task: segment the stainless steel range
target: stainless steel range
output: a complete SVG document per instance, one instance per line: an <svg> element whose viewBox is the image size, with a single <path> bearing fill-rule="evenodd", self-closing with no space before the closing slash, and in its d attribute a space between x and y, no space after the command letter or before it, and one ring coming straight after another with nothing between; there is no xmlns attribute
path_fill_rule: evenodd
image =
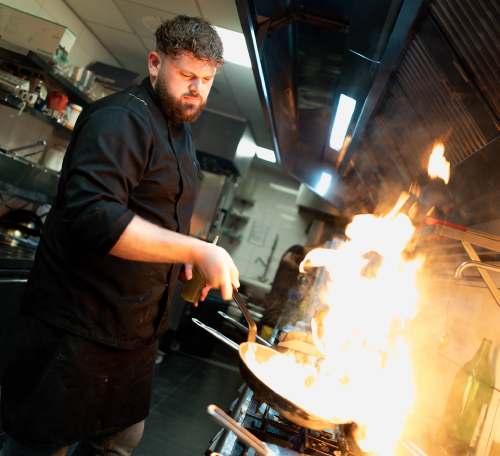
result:
<svg viewBox="0 0 500 456"><path fill-rule="evenodd" d="M260 440L283 450L283 454L306 455L318 456L323 455L345 456L349 455L360 456L366 454L359 447L351 435L352 430L356 427L355 423L339 426L330 431L318 432L301 427L283 418L265 403L259 400L248 387L244 387L241 398L234 401L229 410L234 420L243 426ZM209 456L215 453L225 456L239 456L255 454L253 450L237 439L236 435L229 431L222 429L212 440L205 454Z"/></svg>

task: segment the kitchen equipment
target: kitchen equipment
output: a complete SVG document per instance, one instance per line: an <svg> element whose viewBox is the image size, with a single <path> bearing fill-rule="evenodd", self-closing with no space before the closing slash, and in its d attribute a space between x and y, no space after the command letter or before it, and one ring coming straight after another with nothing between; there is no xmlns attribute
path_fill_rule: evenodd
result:
<svg viewBox="0 0 500 456"><path fill-rule="evenodd" d="M204 329L218 339L222 341L228 345L232 348L238 351L239 349L239 345L235 342L225 336L211 327L207 326L197 319L192 317L192 321L196 324Z"/></svg>
<svg viewBox="0 0 500 456"><path fill-rule="evenodd" d="M300 427L281 416L277 411L261 400L248 387L243 390L239 400L234 401L227 412L239 424L268 446L275 455L284 456L326 456L366 456L359 447L354 437L357 427L355 422L337 426L330 431L316 431ZM243 454L249 454L254 450L248 450L242 440L237 441L237 436L232 432L220 432L212 440L205 454L217 453L229 456L239 456Z"/></svg>
<svg viewBox="0 0 500 456"><path fill-rule="evenodd" d="M210 405L207 410L208 414L217 422L230 431L236 434L238 438L251 447L258 453L263 456L273 456L273 453L268 446L239 424L215 405Z"/></svg>
<svg viewBox="0 0 500 456"><path fill-rule="evenodd" d="M217 312L224 318L229 321L236 327L240 329L246 333L248 333L249 329L245 326L236 320L221 311ZM272 347L272 344L268 342L268 341L257 335L256 334L256 339L265 346Z"/></svg>
<svg viewBox="0 0 500 456"><path fill-rule="evenodd" d="M44 166L57 172L60 172L62 168L62 165L66 150L63 146L57 145L53 147L48 149L47 150L43 161Z"/></svg>
<svg viewBox="0 0 500 456"><path fill-rule="evenodd" d="M491 278L487 271L498 271L499 267L495 265L487 264L481 262L479 256L472 246L475 245L496 252L500 252L500 237L492 234L476 230L463 226L428 217L425 221L428 226L419 230L414 234L414 238L420 240L432 240L444 236L461 242L464 248L471 260L460 266L455 273L455 277L461 277L461 272L468 267L475 266L486 284L497 304L500 308L500 292Z"/></svg>
<svg viewBox="0 0 500 456"><path fill-rule="evenodd" d="M322 430L329 429L343 423L343 421L331 421L311 413L304 408L296 404L271 388L252 371L247 362L248 355L251 351L255 356L255 359L263 360L266 362L272 357L281 355L278 351L285 353L294 353L297 362L306 361L314 365L316 361L313 357L282 347L276 347L276 350L255 343L256 339L257 327L245 304L236 290L233 290L233 297L245 316L249 327L249 333L247 342L241 344L239 348L240 362L240 372L246 383L259 398L267 403L287 419L301 426L316 430Z"/></svg>
<svg viewBox="0 0 500 456"><path fill-rule="evenodd" d="M6 150L6 152L11 153L16 153L20 151L39 146L47 145L45 140L42 140L37 142L36 143L25 146L18 147L13 149Z"/></svg>
<svg viewBox="0 0 500 456"><path fill-rule="evenodd" d="M12 210L0 218L0 231L8 236L0 236L0 242L13 246L18 246L20 242L27 239L31 236L40 236L43 224L39 216L34 212L26 210Z"/></svg>

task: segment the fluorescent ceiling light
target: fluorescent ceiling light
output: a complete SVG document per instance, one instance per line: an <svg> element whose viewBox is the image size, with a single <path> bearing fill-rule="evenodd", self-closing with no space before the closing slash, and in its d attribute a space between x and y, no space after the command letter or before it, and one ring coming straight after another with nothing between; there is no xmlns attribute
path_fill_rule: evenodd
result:
<svg viewBox="0 0 500 456"><path fill-rule="evenodd" d="M257 157L263 160L274 163L276 162L276 157L274 151L269 149L262 148L257 146L256 149L256 153Z"/></svg>
<svg viewBox="0 0 500 456"><path fill-rule="evenodd" d="M345 138L354 110L357 101L345 95L341 94L330 138L330 147L335 150L340 151L344 143Z"/></svg>
<svg viewBox="0 0 500 456"><path fill-rule="evenodd" d="M250 68L252 67L245 39L243 34L219 27L215 27L223 43L224 50L224 54L223 56L226 61Z"/></svg>
<svg viewBox="0 0 500 456"><path fill-rule="evenodd" d="M322 174L319 182L317 186L316 185L316 190L319 195L324 196L329 188L331 183L332 177L329 173L322 172Z"/></svg>

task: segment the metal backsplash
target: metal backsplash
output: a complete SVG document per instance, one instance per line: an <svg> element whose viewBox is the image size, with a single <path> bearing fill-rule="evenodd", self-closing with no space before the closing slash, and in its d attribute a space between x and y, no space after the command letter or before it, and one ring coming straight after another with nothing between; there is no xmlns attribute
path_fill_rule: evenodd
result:
<svg viewBox="0 0 500 456"><path fill-rule="evenodd" d="M431 4L430 11L433 16L452 46L462 57L469 73L481 89L495 115L500 119L500 81L498 76L500 71L500 29L499 25L500 11L500 5L497 0L437 0Z"/></svg>
<svg viewBox="0 0 500 456"><path fill-rule="evenodd" d="M445 155L452 167L466 166L470 157L500 135L500 4L494 0L438 0L431 3L416 25L397 66L386 88L386 92L374 114L357 149L358 153L354 171L357 175L343 176L354 185L361 181L370 187L374 193L383 193L379 198L393 198L403 190L408 190L412 182L417 182L422 188L429 183L427 167L434 143L443 142L445 146ZM372 163L371 169L366 163L367 158Z"/></svg>

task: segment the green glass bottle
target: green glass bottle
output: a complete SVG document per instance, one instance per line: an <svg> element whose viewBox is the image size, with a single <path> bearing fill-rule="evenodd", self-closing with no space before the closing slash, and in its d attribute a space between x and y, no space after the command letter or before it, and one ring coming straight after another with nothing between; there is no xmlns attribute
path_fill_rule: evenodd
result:
<svg viewBox="0 0 500 456"><path fill-rule="evenodd" d="M492 341L484 338L478 350L472 359L461 368L456 374L436 436L439 444L450 454L461 456L467 456L473 453L485 419L487 410L492 398L493 390L493 379L489 361Z"/></svg>

